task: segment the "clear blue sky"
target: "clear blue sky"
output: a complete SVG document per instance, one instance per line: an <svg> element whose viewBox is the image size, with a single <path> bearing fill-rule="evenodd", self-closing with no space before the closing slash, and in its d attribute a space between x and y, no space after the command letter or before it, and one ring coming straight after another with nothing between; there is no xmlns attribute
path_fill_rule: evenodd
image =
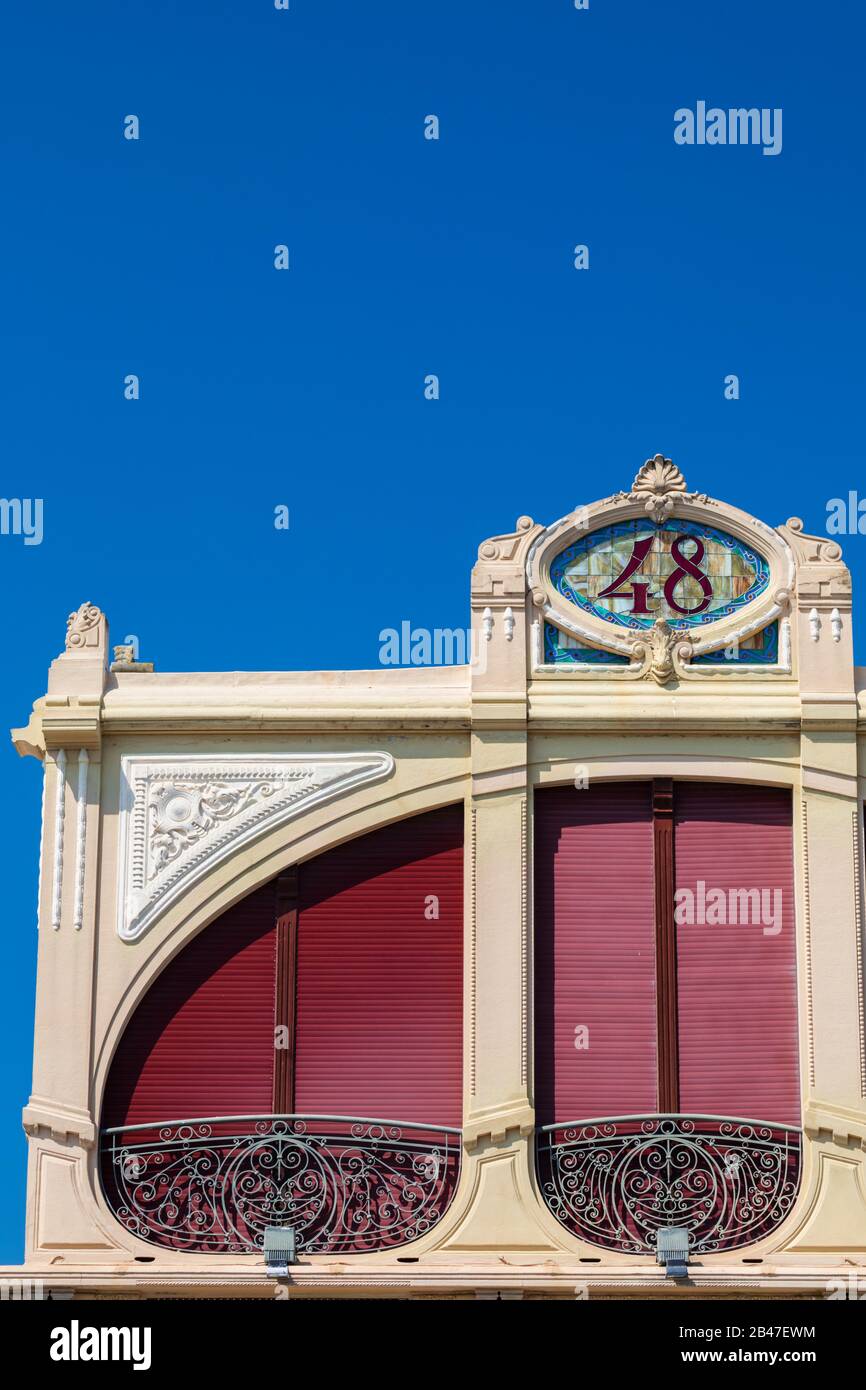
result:
<svg viewBox="0 0 866 1390"><path fill-rule="evenodd" d="M108 612L114 642L133 632L159 670L372 667L384 626L466 626L469 576L478 541L527 513L542 521L624 486L654 451L674 457L690 484L777 523L799 513L810 530L825 530L827 499L866 487L863 465L864 272L863 15L849 0L732 0L721 6L686 0L594 0L580 13L570 0L293 0L285 13L268 0L151 0L139 5L45 1L5 8L0 58L2 172L2 495L44 499L44 543L0 535L0 573L6 598L1 724L23 724L63 643L66 613L88 598ZM21 1258L25 1151L19 1115L30 1088L40 770L7 746L1 754L7 957L2 976L0 1261ZM674 110L697 104L783 108L783 150L675 145ZM843 541L855 584L866 583L865 537ZM352 626L334 629L328 598L336 588L351 607ZM573 269L574 244L589 244L590 271ZM141 376L141 400L123 400L126 374ZM290 246L291 270L273 269L275 244ZM441 400L423 399L426 374L440 375ZM125 115L140 116L140 141L123 139ZM422 138L427 114L441 119L439 142ZM724 400L724 377L740 376L740 400ZM290 530L273 529L276 505L290 507Z"/></svg>

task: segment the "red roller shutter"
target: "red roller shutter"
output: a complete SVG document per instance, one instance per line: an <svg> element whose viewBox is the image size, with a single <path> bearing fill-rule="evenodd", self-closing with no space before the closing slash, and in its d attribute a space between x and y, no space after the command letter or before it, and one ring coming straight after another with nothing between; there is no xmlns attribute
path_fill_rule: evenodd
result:
<svg viewBox="0 0 866 1390"><path fill-rule="evenodd" d="M463 806L415 817L349 842L301 866L297 962L295 1108L298 1113L323 1113L457 1125L461 1123L462 988Z"/></svg>
<svg viewBox="0 0 866 1390"><path fill-rule="evenodd" d="M275 959L274 886L270 883L235 906L199 934L164 970L138 1007L124 1035L110 1072L103 1111L104 1127L198 1117L270 1112L273 1076Z"/></svg>
<svg viewBox="0 0 866 1390"><path fill-rule="evenodd" d="M657 1078L653 837L650 785L645 783L542 789L535 794L535 933L537 1109L541 1123L654 1111L657 1103ZM575 1048L575 1027L588 1027L588 1049Z"/></svg>
<svg viewBox="0 0 866 1390"><path fill-rule="evenodd" d="M796 959L793 885L791 798L785 790L718 784L677 783L675 803L675 878L677 889L691 889L697 914L701 881L706 895L713 889L723 889L730 917L729 890L765 890L770 919L774 904L779 907L779 933L766 934L761 923L751 922L755 902L735 907L736 924L712 925L677 921L680 1110L685 1113L706 1113L800 1124L798 1057ZM688 899L680 899L679 917L688 911Z"/></svg>

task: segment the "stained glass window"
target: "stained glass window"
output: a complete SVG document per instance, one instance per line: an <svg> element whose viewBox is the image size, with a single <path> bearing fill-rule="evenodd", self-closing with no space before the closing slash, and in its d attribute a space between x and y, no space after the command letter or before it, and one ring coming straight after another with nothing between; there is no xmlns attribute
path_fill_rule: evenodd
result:
<svg viewBox="0 0 866 1390"><path fill-rule="evenodd" d="M575 664L606 665L630 665L628 656L608 652L603 649L589 647L549 623L544 624L544 664L571 665Z"/></svg>
<svg viewBox="0 0 866 1390"><path fill-rule="evenodd" d="M671 519L656 525L651 520L633 519L597 530L573 542L551 564L551 580L562 597L604 621L632 630L648 629L657 617L666 618L676 629L701 626L737 612L763 592L770 581L767 560L735 537L707 524Z"/></svg>
<svg viewBox="0 0 866 1390"><path fill-rule="evenodd" d="M778 663L778 623L774 623L736 644L693 657L690 665L747 665L751 666L772 665ZM614 666L629 665L629 657L588 646L549 623L544 624L544 663L550 665L573 665Z"/></svg>

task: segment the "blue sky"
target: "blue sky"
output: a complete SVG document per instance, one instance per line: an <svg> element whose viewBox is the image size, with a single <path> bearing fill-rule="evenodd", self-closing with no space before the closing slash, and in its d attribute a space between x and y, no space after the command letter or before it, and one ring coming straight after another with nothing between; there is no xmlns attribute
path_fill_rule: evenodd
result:
<svg viewBox="0 0 866 1390"><path fill-rule="evenodd" d="M600 0L577 12L571 0L438 0L293 0L287 13L267 1L150 0L142 5L42 3L6 8L0 52L0 140L3 176L1 493L44 500L43 544L0 535L0 576L7 599L0 723L23 724L63 643L66 613L88 598L108 612L114 642L133 632L158 670L373 667L383 626L466 626L470 571L478 542L526 513L543 522L628 484L645 458L661 450L682 468L688 483L777 523L796 513L822 533L829 499L865 487L861 417L864 356L862 14L840 0L730 0L726 5ZM22 1257L25 1149L19 1115L30 1089L40 768L2 750L8 960L0 985L5 1045L0 1056L0 1262ZM707 105L783 108L783 151L674 144L674 110ZM865 537L842 538L855 583L866 582ZM336 588L353 615L341 630L329 617ZM573 269L575 244L590 246L590 271ZM289 245L291 270L274 270L275 244ZM126 374L140 375L140 400L123 399ZM122 138L126 115L140 117L140 140ZM427 374L440 376L440 400L424 400ZM424 140L426 115L440 117L440 140ZM724 377L739 375L740 400L725 400ZM273 529L275 506L289 506L289 531ZM866 634L858 624L857 657L866 663Z"/></svg>

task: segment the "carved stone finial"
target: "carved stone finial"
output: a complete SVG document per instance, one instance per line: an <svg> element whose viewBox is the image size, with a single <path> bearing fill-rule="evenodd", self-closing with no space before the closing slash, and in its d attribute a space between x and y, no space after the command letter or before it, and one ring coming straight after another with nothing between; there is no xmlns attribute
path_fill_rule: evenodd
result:
<svg viewBox="0 0 866 1390"><path fill-rule="evenodd" d="M676 496L687 491L684 477L678 468L661 454L657 454L652 458L647 460L636 476L632 486L632 495L637 499L643 501L646 510L656 522L661 522L671 514Z"/></svg>
<svg viewBox="0 0 866 1390"><path fill-rule="evenodd" d="M97 607L88 601L83 603L78 610L69 614L67 621L67 629L65 645L67 651L79 651L85 648L99 646L99 624L104 615Z"/></svg>
<svg viewBox="0 0 866 1390"><path fill-rule="evenodd" d="M633 654L644 663L641 675L651 677L661 686L680 674L680 666L691 658L692 650L692 639L690 635L677 631L664 618L657 618L652 627L644 636L633 643Z"/></svg>

